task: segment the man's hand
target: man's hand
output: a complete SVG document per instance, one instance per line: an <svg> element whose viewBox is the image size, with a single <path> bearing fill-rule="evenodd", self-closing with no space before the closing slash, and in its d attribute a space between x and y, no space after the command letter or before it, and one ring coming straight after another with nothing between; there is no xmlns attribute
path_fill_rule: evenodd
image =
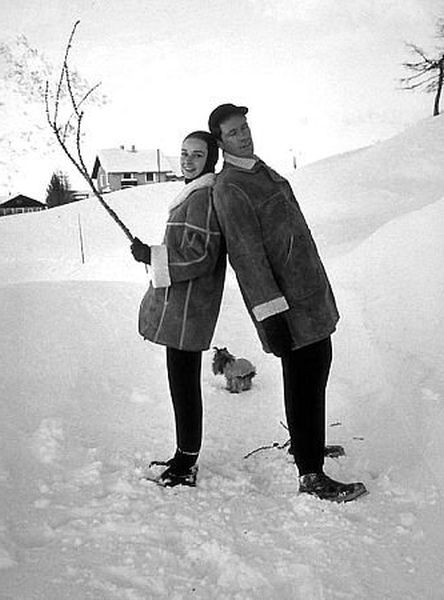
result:
<svg viewBox="0 0 444 600"><path fill-rule="evenodd" d="M141 262L146 264L150 264L151 260L151 251L150 246L143 243L136 237L133 241L131 245L131 251L136 261Z"/></svg>
<svg viewBox="0 0 444 600"><path fill-rule="evenodd" d="M292 337L283 313L279 313L263 320L262 325L264 329L267 343L272 353L276 356L281 357L291 351L292 347Z"/></svg>

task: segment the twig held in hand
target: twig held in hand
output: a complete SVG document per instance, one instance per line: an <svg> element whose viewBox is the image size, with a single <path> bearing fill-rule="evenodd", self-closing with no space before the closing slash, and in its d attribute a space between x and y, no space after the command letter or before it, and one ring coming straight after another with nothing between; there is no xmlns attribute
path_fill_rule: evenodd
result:
<svg viewBox="0 0 444 600"><path fill-rule="evenodd" d="M90 176L84 160L81 146L82 124L84 113L80 108L91 94L101 85L97 84L85 93L78 102L75 97L68 60L75 32L80 22L78 19L74 25L67 43L62 67L56 90L53 107L50 106L49 82L46 80L45 93L45 107L47 120L59 144L68 158L87 182L93 193L108 213L122 230L132 243L134 237L112 208L105 201ZM65 82L66 84L66 92L73 110L72 114L64 124L59 122L60 103ZM67 145L71 127L75 132L74 150Z"/></svg>

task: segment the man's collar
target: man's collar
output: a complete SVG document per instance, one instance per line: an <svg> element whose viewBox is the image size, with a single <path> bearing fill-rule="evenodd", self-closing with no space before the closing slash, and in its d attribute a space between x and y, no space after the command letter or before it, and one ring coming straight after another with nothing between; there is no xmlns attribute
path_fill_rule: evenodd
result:
<svg viewBox="0 0 444 600"><path fill-rule="evenodd" d="M239 157L226 152L223 152L224 161L238 167L248 170L252 170L259 160L258 157L254 156L250 158Z"/></svg>
<svg viewBox="0 0 444 600"><path fill-rule="evenodd" d="M239 157L231 154L224 151L223 156L225 163L227 163L247 171L256 172L261 168L265 169L269 176L273 181L280 182L285 181L285 179L275 171L271 168L257 156L253 154L253 157L247 158Z"/></svg>

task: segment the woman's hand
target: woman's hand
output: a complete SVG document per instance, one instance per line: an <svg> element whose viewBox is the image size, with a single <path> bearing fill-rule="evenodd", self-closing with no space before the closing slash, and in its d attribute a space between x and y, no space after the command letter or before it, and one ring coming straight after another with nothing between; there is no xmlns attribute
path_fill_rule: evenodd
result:
<svg viewBox="0 0 444 600"><path fill-rule="evenodd" d="M136 261L141 262L146 264L150 264L151 260L151 251L150 246L142 242L136 237L133 241L131 245L131 251Z"/></svg>

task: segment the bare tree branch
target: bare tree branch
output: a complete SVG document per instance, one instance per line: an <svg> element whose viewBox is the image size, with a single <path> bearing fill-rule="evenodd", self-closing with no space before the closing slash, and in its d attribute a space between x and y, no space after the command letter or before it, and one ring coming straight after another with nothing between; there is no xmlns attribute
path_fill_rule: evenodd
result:
<svg viewBox="0 0 444 600"><path fill-rule="evenodd" d="M411 90L413 90L426 85L428 82L432 81L436 84L436 75L433 75L427 79L410 85L409 81L413 78L407 78L403 80L400 81L404 83L404 89Z"/></svg>
<svg viewBox="0 0 444 600"><path fill-rule="evenodd" d="M425 51L421 48L416 45L411 43L406 43L407 47L412 51L420 56L423 60L425 63L433 62L433 60L426 56Z"/></svg>
<svg viewBox="0 0 444 600"><path fill-rule="evenodd" d="M247 453L243 458L246 459L259 452L267 450L276 449L281 450L288 447L288 453L293 454L291 447L291 439L289 438L283 443L273 442L272 444L261 446ZM338 458L345 455L345 451L343 446L339 445L325 445L324 450L324 457ZM280 425L289 433L289 429L287 425L280 420ZM340 421L330 425L330 427L341 425Z"/></svg>
<svg viewBox="0 0 444 600"><path fill-rule="evenodd" d="M432 93L437 91L438 89L438 82L434 81L433 82L426 86L424 91L427 93Z"/></svg>
<svg viewBox="0 0 444 600"><path fill-rule="evenodd" d="M71 162L85 179L95 196L113 219L123 231L130 241L134 240L133 235L111 207L107 204L93 182L84 161L81 142L82 134L82 125L84 113L80 108L100 84L97 84L88 90L79 101L76 100L68 60L75 32L80 22L78 19L73 26L65 51L64 58L53 104L52 111L50 104L49 82L46 81L44 98L47 121L63 151ZM72 113L65 123L59 123L60 104L65 83L66 85L66 94L72 109ZM74 150L69 147L69 137L71 133L75 133Z"/></svg>
<svg viewBox="0 0 444 600"><path fill-rule="evenodd" d="M280 450L290 446L291 441L292 440L288 439L280 445L277 441L269 445L261 446L247 453L243 458L246 459L255 454L261 451L275 448ZM280 421L280 425L288 432L289 430L287 425Z"/></svg>
<svg viewBox="0 0 444 600"><path fill-rule="evenodd" d="M80 22L81 21L77 20L74 25L69 38L66 48L63 62L63 66L61 70L59 81L57 87L55 102L54 122L57 122L59 105L60 101L60 96L63 86L63 82L65 75L65 66L67 63L68 57L72 44L72 42L76 29Z"/></svg>
<svg viewBox="0 0 444 600"><path fill-rule="evenodd" d="M80 107L87 99L87 98L102 84L98 83L85 93L81 100L77 104L77 110L74 110L71 115L67 120L64 126L63 131L64 129L63 139L65 140L68 134L69 130L71 126L71 121L76 117L78 117L78 110Z"/></svg>
<svg viewBox="0 0 444 600"><path fill-rule="evenodd" d="M406 43L407 48L422 59L415 61L405 61L402 66L413 74L400 79L401 88L409 91L422 89L427 93L435 92L433 116L439 115L439 107L441 92L443 84L444 54L440 55L439 58L432 58L426 55L425 51L417 45L410 43ZM438 30L443 38L444 36L444 19L439 26Z"/></svg>
<svg viewBox="0 0 444 600"><path fill-rule="evenodd" d="M69 97L71 98L72 103L74 110L74 112L77 117L79 116L79 112L77 104L74 95L71 83L71 79L67 63L65 62L63 66L63 69L65 73L66 80ZM92 91L91 89L90 92Z"/></svg>
<svg viewBox="0 0 444 600"><path fill-rule="evenodd" d="M243 458L246 459L259 452L265 450L274 449L272 448L283 449L287 444L288 446L287 442L283 445L281 445L277 442L273 442L273 444L269 445L261 446L247 453Z"/></svg>
<svg viewBox="0 0 444 600"><path fill-rule="evenodd" d="M406 68L417 72L417 76L430 71L436 68L436 65L434 64L416 63L409 63L407 62L402 64Z"/></svg>

